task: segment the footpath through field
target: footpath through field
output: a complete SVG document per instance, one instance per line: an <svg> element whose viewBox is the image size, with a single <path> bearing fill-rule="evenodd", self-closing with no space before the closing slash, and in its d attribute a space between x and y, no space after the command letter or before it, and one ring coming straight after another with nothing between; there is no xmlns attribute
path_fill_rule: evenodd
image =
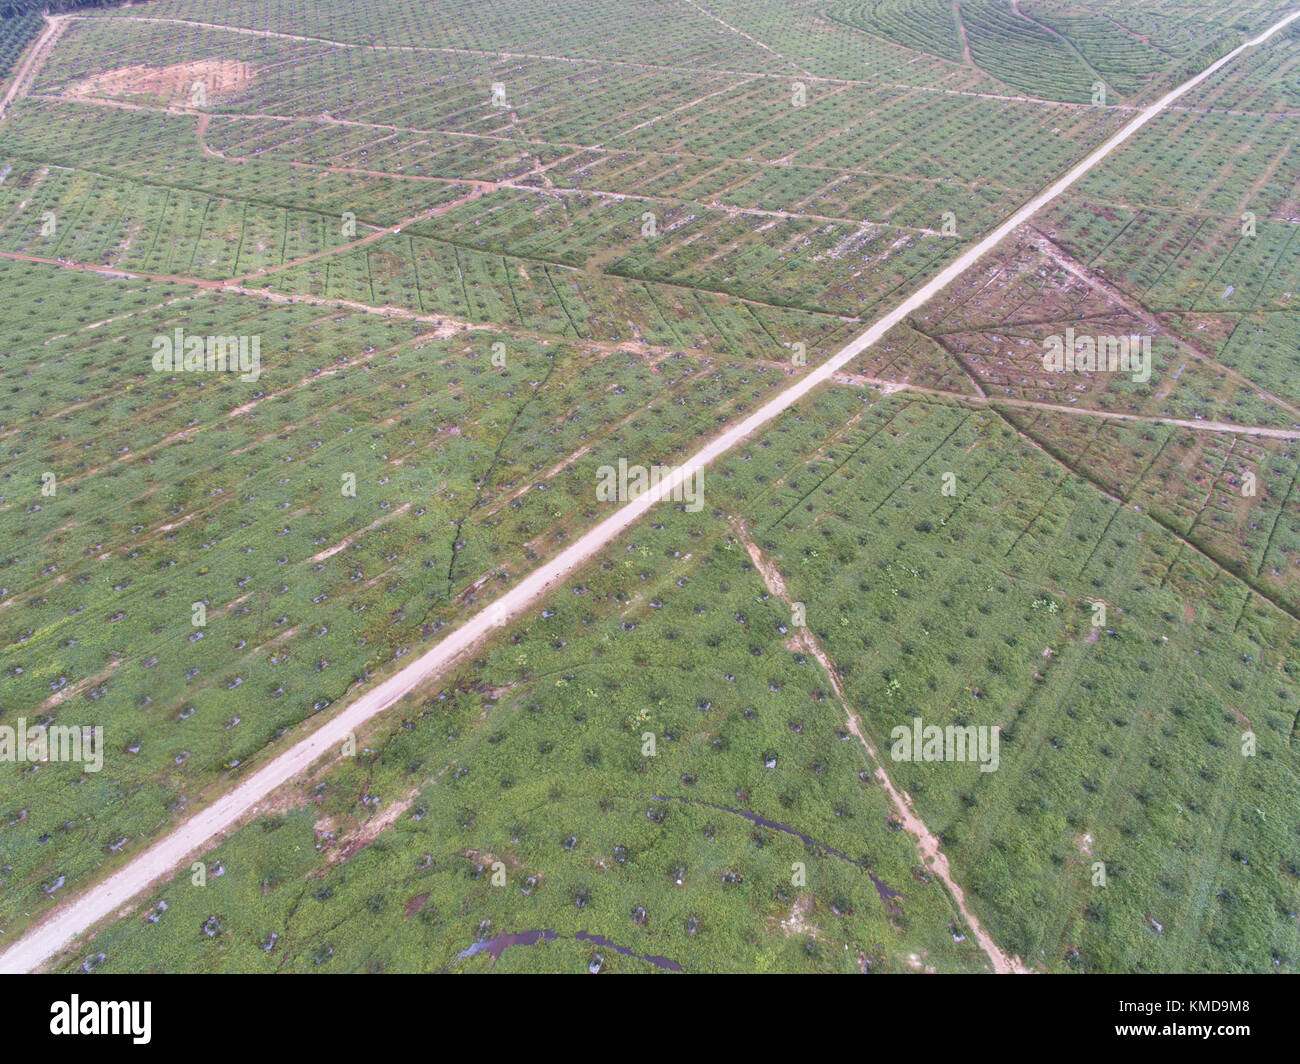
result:
<svg viewBox="0 0 1300 1064"><path fill-rule="evenodd" d="M30 85L53 45L66 26L69 15L46 15L47 25L32 46L26 56L20 63L4 96L0 101L0 119L2 119L8 106L16 99L26 94Z"/></svg>
<svg viewBox="0 0 1300 1064"><path fill-rule="evenodd" d="M365 723L452 665L487 635L514 618L697 473L819 387L960 276L1045 205L1058 197L1165 109L1246 50L1262 43L1300 17L1298 10L1229 53L1145 109L1057 181L1035 196L975 245L827 361L708 443L657 486L613 513L409 665L401 669L183 823L91 889L67 901L34 925L0 957L0 974L34 970L166 876L219 835L258 811L258 803L328 754L339 751L347 737L357 732Z"/></svg>

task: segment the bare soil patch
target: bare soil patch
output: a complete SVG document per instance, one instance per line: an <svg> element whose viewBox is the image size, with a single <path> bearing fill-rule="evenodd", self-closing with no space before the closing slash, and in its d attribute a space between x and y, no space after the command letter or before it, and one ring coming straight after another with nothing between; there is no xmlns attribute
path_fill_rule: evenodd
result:
<svg viewBox="0 0 1300 1064"><path fill-rule="evenodd" d="M205 107L235 95L248 86L255 77L255 69L249 64L239 60L205 59L161 67L135 66L116 69L78 81L67 88L63 95L73 98L102 98L117 99L135 96L145 96L169 105L184 106L193 104L195 85L203 85Z"/></svg>

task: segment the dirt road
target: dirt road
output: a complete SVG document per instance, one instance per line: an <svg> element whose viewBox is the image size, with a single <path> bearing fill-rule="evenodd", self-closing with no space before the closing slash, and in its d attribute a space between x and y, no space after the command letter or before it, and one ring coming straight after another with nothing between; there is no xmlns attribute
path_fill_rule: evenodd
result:
<svg viewBox="0 0 1300 1064"><path fill-rule="evenodd" d="M1258 37L1237 48L1139 114L1071 170L1033 198L931 280L822 365L713 439L649 492L624 505L550 561L521 580L498 601L470 619L426 653L357 700L310 735L276 757L89 891L69 900L31 928L0 957L0 973L34 970L174 870L220 835L257 811L260 802L321 758L340 749L345 738L419 686L441 673L483 638L531 606L547 589L555 586L694 475L812 392L964 273L1041 208L1058 197L1162 111L1245 50L1260 43L1300 17L1298 10Z"/></svg>
<svg viewBox="0 0 1300 1064"><path fill-rule="evenodd" d="M13 100L26 94L30 84L53 44L64 29L70 16L66 15L46 16L47 25L20 64L4 96L0 101L0 120L4 117L5 110Z"/></svg>

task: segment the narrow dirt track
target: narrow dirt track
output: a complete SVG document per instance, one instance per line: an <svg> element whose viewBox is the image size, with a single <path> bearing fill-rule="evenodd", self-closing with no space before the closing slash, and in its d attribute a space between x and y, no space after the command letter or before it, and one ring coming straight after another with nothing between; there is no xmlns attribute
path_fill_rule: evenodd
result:
<svg viewBox="0 0 1300 1064"><path fill-rule="evenodd" d="M552 560L528 575L498 600L410 664L362 696L307 737L279 755L90 890L67 901L31 928L0 957L0 974L35 970L87 931L122 908L215 838L258 810L258 803L323 757L341 749L344 738L457 661L478 642L529 606L696 474L820 386L960 276L1045 205L1058 197L1166 108L1246 50L1263 42L1300 17L1298 10L1228 54L1139 113L1118 132L826 362L705 445L652 490L621 507Z"/></svg>
<svg viewBox="0 0 1300 1064"><path fill-rule="evenodd" d="M66 26L69 15L46 15L47 25L21 62L4 96L0 101L0 119L3 119L6 110L13 100L26 94L31 83L55 42Z"/></svg>
<svg viewBox="0 0 1300 1064"><path fill-rule="evenodd" d="M903 391L952 399L960 403L981 406L1003 406L1057 412L1080 417L1167 425L1208 432L1293 440L1300 439L1300 427L1283 429L1272 427L1179 418L1152 414L1135 414L1008 397L980 396L911 384L906 382L890 381L860 374L841 372L834 376L833 383L849 386L864 386L887 394Z"/></svg>
<svg viewBox="0 0 1300 1064"><path fill-rule="evenodd" d="M924 862L940 879L997 974L1027 974L1029 970L1019 957L1009 956L1001 950L968 906L964 893L952 875L947 857L942 851L939 839L914 810L910 795L896 787L885 770L883 760L867 737L865 729L844 691L834 663L809 627L797 628L797 642L819 662L846 715L850 732L858 739L875 767L874 775L886 792L900 823L915 838ZM762 575L770 593L774 594L788 607L792 606L792 600L778 568L768 560L740 521L733 521L732 527L755 566Z"/></svg>

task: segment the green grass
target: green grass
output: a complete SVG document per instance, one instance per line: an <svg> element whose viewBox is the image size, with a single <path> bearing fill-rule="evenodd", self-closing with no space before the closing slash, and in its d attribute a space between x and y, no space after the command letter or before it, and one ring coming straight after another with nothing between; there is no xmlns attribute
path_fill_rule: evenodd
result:
<svg viewBox="0 0 1300 1064"><path fill-rule="evenodd" d="M0 764L0 928L10 940L421 651L610 512L593 491L601 464L676 462L794 379L793 344L816 365L1107 137L1144 103L1278 17L1268 3L1037 2L711 3L663 18L630 0L395 3L215 4L163 0L74 19L2 129L0 252L63 263L1 258L0 514L0 716L105 726L105 770ZM205 887L186 868L61 965L119 971L582 971L597 952L611 971L648 971L652 955L694 971L977 971L991 966L946 890L920 859L834 692L838 681L877 750L911 718L1002 727L1002 765L884 763L940 842L972 911L1002 950L1048 971L1291 970L1296 966L1295 738L1300 609L1295 587L1297 461L1291 441L1079 416L1087 410L1291 426L1296 128L1286 102L1294 64L1278 41L1220 72L1035 221L1100 291L1018 237L861 357L856 369L967 399L828 385L708 470L703 512L662 505L465 661L369 723L353 755L326 764L204 855ZM1156 316L1162 357L1148 385L1098 380L1077 393L1032 371L1040 337L1068 326L1126 326ZM215 59L249 63L253 79L200 112L135 85L108 102L60 96L87 79L125 68ZM174 330L261 338L261 379L154 373L151 341ZM737 537L743 526L784 580L835 674L825 673ZM476 940L539 930L551 941L457 959ZM305 36L305 42L226 31L221 25ZM1081 403L1062 413L997 401ZM19 32L0 22L0 64ZM950 211L959 237L936 235Z"/></svg>

